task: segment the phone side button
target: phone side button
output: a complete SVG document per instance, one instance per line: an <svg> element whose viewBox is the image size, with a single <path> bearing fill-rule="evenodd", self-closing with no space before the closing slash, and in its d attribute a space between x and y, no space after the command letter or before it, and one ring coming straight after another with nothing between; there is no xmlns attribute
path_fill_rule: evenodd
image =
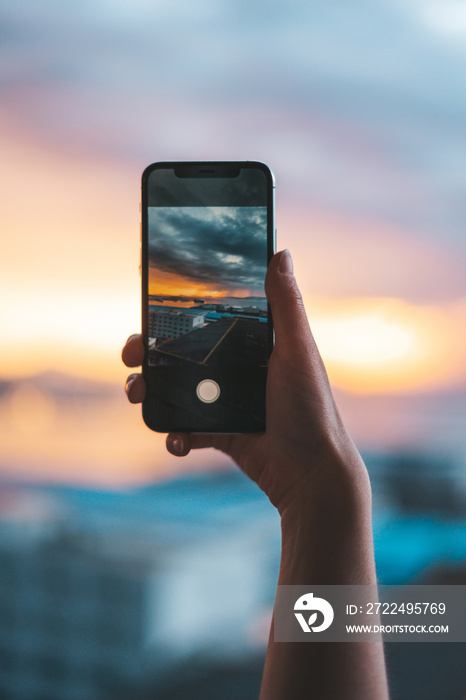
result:
<svg viewBox="0 0 466 700"><path fill-rule="evenodd" d="M198 385L196 389L196 394L199 400L205 403L214 403L219 398L220 394L220 388L218 384L213 380L207 379L201 381Z"/></svg>

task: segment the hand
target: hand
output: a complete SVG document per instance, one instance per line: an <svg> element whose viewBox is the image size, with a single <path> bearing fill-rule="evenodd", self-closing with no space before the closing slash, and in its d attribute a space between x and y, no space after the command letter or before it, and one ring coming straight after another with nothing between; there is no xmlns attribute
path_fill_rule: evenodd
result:
<svg viewBox="0 0 466 700"><path fill-rule="evenodd" d="M286 250L274 256L269 265L265 286L273 317L276 339L268 370L266 405L266 432L262 434L232 435L168 434L167 447L171 453L182 456L192 449L213 447L227 453L261 487L281 514L282 540L279 585L346 584L376 584L376 576L372 542L370 486L365 466L346 431L334 402L326 372L309 327L302 300L293 274L291 258ZM310 687L318 698L388 700L388 694L382 644L275 644L272 626L260 696L261 700L277 700L285 697L296 700L308 697ZM140 366L145 355L141 335L130 337L122 352L123 360L128 367ZM136 404L145 398L145 385L141 374L132 374L128 379L126 387L129 400Z"/></svg>
<svg viewBox="0 0 466 700"><path fill-rule="evenodd" d="M338 473L341 477L338 482L346 481L349 474L356 475L356 482L366 475L364 464L346 431L334 402L324 366L310 329L300 293L294 276L291 255L285 250L275 255L270 262L267 273L265 287L273 318L275 333L275 346L269 362L266 403L266 432L262 434L202 434L172 433L167 436L167 448L173 455L184 456L192 449L213 447L227 454L260 486L280 512L304 490L308 493L312 483L324 476L333 480ZM132 335L122 350L122 358L127 367L136 367L142 364L144 356L142 335ZM127 378L126 389L130 402L139 404L145 397L145 384L141 374L132 374Z"/></svg>

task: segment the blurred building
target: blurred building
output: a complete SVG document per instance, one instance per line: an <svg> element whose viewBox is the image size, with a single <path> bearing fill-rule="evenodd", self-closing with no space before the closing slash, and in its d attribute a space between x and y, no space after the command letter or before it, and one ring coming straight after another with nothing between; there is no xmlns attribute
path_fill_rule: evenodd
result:
<svg viewBox="0 0 466 700"><path fill-rule="evenodd" d="M264 649L266 634L257 643L257 619L272 606L277 569L279 540L278 521L272 508L259 495L248 496L249 484L235 475L233 480L206 479L197 484L190 480L176 481L175 492L163 486L122 494L56 489L51 492L8 489L8 506L0 507L0 697L9 700L92 700L100 698L141 698L164 683L194 656L209 663L238 660Z"/></svg>
<svg viewBox="0 0 466 700"><path fill-rule="evenodd" d="M412 451L401 451L375 455L368 455L366 460L370 472L372 485L376 498L382 496L387 502L405 512L425 512L443 514L451 517L466 516L466 464L462 463L461 456L434 452L424 453Z"/></svg>
<svg viewBox="0 0 466 700"><path fill-rule="evenodd" d="M167 309L160 308L149 311L149 336L158 340L169 338L176 338L204 325L204 319L206 314L202 312L190 313L175 309Z"/></svg>
<svg viewBox="0 0 466 700"><path fill-rule="evenodd" d="M278 515L259 489L238 471L223 471L176 479L147 487L117 492L54 486L0 485L0 700L161 700L177 698L256 698L277 579L280 545ZM466 558L466 522L463 516L422 506L421 495L435 492L424 480L457 477L455 468L440 470L427 455L431 468L410 467L397 455L371 455L367 459L375 490L374 535L379 583L403 583L419 581L453 582L451 575L462 575ZM399 473L416 477L412 483L399 485ZM414 505L403 495L415 489ZM449 502L439 489L439 506ZM413 697L400 691L396 698Z"/></svg>
<svg viewBox="0 0 466 700"><path fill-rule="evenodd" d="M365 458L371 479L373 498L374 539L378 579L381 584L399 584L429 581L433 574L437 582L448 583L451 578L451 571L459 572L466 559L466 470L461 455L451 455L434 452L425 453L410 451L389 453L367 454Z"/></svg>

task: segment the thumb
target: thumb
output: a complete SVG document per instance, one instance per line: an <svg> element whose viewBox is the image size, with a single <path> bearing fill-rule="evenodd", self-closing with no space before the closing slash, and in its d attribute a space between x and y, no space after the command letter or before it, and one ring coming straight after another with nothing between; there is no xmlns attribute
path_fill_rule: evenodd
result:
<svg viewBox="0 0 466 700"><path fill-rule="evenodd" d="M293 263L288 249L275 254L269 264L265 282L265 290L271 310L275 333L275 346L279 354L291 357L301 350L307 352L316 350L315 343L309 325L302 298L293 273Z"/></svg>

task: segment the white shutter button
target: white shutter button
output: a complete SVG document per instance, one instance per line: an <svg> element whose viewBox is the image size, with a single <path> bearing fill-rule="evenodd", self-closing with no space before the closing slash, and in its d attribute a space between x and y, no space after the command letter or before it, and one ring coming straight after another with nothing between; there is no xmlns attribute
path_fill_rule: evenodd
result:
<svg viewBox="0 0 466 700"><path fill-rule="evenodd" d="M205 403L213 403L219 398L220 394L220 388L218 384L213 380L207 379L201 381L198 385L196 389L196 393L199 400Z"/></svg>

